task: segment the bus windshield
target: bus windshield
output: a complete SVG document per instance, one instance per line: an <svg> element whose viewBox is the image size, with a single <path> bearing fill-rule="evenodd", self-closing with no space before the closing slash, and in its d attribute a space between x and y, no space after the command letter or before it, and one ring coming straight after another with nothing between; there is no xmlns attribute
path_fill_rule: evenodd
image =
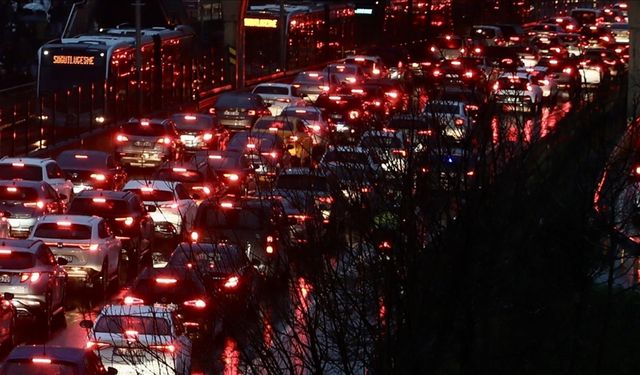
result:
<svg viewBox="0 0 640 375"><path fill-rule="evenodd" d="M106 57L102 56L100 51L96 50L76 49L67 47L51 48L44 46L40 56L40 63L38 75L38 88L39 94L58 92L66 90L75 86L83 86L92 83L98 83L103 82L106 78L106 71L105 67Z"/></svg>

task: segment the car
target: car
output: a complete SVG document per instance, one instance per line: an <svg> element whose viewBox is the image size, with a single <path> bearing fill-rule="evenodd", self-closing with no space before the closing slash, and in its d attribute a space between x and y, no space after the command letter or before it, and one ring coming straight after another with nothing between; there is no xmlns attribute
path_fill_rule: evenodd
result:
<svg viewBox="0 0 640 375"><path fill-rule="evenodd" d="M191 373L192 342L187 335L180 319L172 308L160 306L111 304L103 307L96 318L95 323L89 320L80 321L80 326L88 330L88 340L86 344L86 350L94 352L104 365L112 367L117 370L117 374L172 374L187 375Z"/></svg>
<svg viewBox="0 0 640 375"><path fill-rule="evenodd" d="M316 107L312 106L306 106L302 107L294 106L289 106L281 114L281 116L287 119L298 119L302 120L309 131L314 147L324 145L328 142L329 128L328 122L324 117L322 111Z"/></svg>
<svg viewBox="0 0 640 375"><path fill-rule="evenodd" d="M244 153L237 150L226 150L224 151L201 151L195 154L193 160L197 162L206 164L208 170L213 173L223 186L215 196L220 196L222 191L227 194L237 194L244 195L249 194L255 191L257 186L257 177L256 172L249 158ZM215 195L207 195L212 198Z"/></svg>
<svg viewBox="0 0 640 375"><path fill-rule="evenodd" d="M477 66L477 62L475 59L467 58L460 58L458 59L446 60L434 67L431 73L435 84L441 87L451 87L455 86L464 87L481 90L485 83L485 76L482 70Z"/></svg>
<svg viewBox="0 0 640 375"><path fill-rule="evenodd" d="M39 216L52 213L63 213L65 209L65 203L56 191L47 183L43 181L6 181L0 181L0 209L3 213L3 218L9 225L9 236L17 238L27 238Z"/></svg>
<svg viewBox="0 0 640 375"><path fill-rule="evenodd" d="M552 22L547 23L543 22L537 22L525 26L524 29L529 38L533 39L541 37L549 37L554 36L565 31L563 27L556 23Z"/></svg>
<svg viewBox="0 0 640 375"><path fill-rule="evenodd" d="M364 108L362 99L351 93L334 93L332 94L321 94L316 101L315 106L321 110L328 122L331 136L330 143L346 140L348 141L357 139L361 133L367 126L371 116Z"/></svg>
<svg viewBox="0 0 640 375"><path fill-rule="evenodd" d="M188 333L194 333L193 337L205 336L212 333L217 312L220 308L220 301L214 299L205 282L205 276L201 267L194 267L195 261L190 268L186 263L177 263L169 257L166 266L158 268L147 267L138 274L123 298L124 303L130 305L146 305L174 307L176 313L179 314L185 327L194 327L189 329ZM206 270L212 273L216 271Z"/></svg>
<svg viewBox="0 0 640 375"><path fill-rule="evenodd" d="M553 23L557 24L567 33L575 33L579 28L579 24L573 17L569 16L557 16L553 17L550 17L542 20L543 23Z"/></svg>
<svg viewBox="0 0 640 375"><path fill-rule="evenodd" d="M79 193L72 201L67 211L67 215L96 215L106 219L112 232L120 240L125 251L128 268L127 276L131 277L137 273L138 267L150 264L152 244L154 239L154 229L155 225L149 213L155 211L155 206L144 206L142 201L135 193L120 191L94 191L86 190Z"/></svg>
<svg viewBox="0 0 640 375"><path fill-rule="evenodd" d="M48 340L56 318L64 323L64 309L68 275L63 267L67 263L65 259L61 258L56 259L48 246L42 240L4 239L0 241L0 293L13 293L12 303L15 307L19 318L34 320L37 327L37 334Z"/></svg>
<svg viewBox="0 0 640 375"><path fill-rule="evenodd" d="M581 81L581 76L579 66L575 58L564 59L543 57L538 62L535 68L540 67L545 68L547 76L551 76L555 81L559 90L563 90L571 94L575 92L580 87Z"/></svg>
<svg viewBox="0 0 640 375"><path fill-rule="evenodd" d="M120 125L115 137L115 143L114 152L119 161L126 166L146 168L154 168L166 161L176 159L182 154L182 145L179 134L173 121L165 119L131 119L127 122Z"/></svg>
<svg viewBox="0 0 640 375"><path fill-rule="evenodd" d="M252 93L260 95L263 99L265 103L269 106L269 110L272 116L277 116L287 107L291 105L296 106L304 106L306 103L304 99L295 93L295 88L292 84L266 82L268 83L260 83L253 88Z"/></svg>
<svg viewBox="0 0 640 375"><path fill-rule="evenodd" d="M74 149L61 152L56 158L56 160L68 179L73 183L73 193L76 194L82 190L89 189L119 190L127 179L127 175L122 166L114 157L112 153L103 151Z"/></svg>
<svg viewBox="0 0 640 375"><path fill-rule="evenodd" d="M384 118L389 113L384 89L378 85L369 85L364 83L348 88L342 88L337 91L338 95L344 93L348 95L352 95L356 97L361 101L364 112L369 114L371 117L373 122L378 122Z"/></svg>
<svg viewBox="0 0 640 375"><path fill-rule="evenodd" d="M183 161L168 161L156 169L151 179L177 182L181 183L187 190L192 199L199 202L208 197L220 194L226 190L225 181L217 176L216 172L211 168L205 159L196 155L216 154L223 151L201 150L195 152L190 159Z"/></svg>
<svg viewBox="0 0 640 375"><path fill-rule="evenodd" d="M474 25L471 27L470 34L471 38L484 40L487 44L487 46L502 45L505 43L505 38L500 27L492 25Z"/></svg>
<svg viewBox="0 0 640 375"><path fill-rule="evenodd" d="M215 150L224 148L229 138L229 134L228 130L220 125L218 120L214 115L198 113L192 113L177 113L173 114L168 118L176 124L176 129L183 146L186 151L193 151L203 149L211 149Z"/></svg>
<svg viewBox="0 0 640 375"><path fill-rule="evenodd" d="M495 26L499 27L504 35L505 41L505 46L515 46L524 44L527 40L527 36L523 29L521 25L517 24L496 24Z"/></svg>
<svg viewBox="0 0 640 375"><path fill-rule="evenodd" d="M589 48L584 50L580 58L581 61L589 61L589 64L599 63L604 73L605 79L622 75L626 68L623 61L613 50L606 48Z"/></svg>
<svg viewBox="0 0 640 375"><path fill-rule="evenodd" d="M332 87L336 87L340 86L340 83L334 75L330 75L321 71L302 71L296 75L292 83L292 86L296 91L300 95L309 103L315 102L319 94L330 91Z"/></svg>
<svg viewBox="0 0 640 375"><path fill-rule="evenodd" d="M556 101L559 91L558 84L556 81L556 75L552 73L553 69L550 73L548 68L540 66L537 66L532 68L523 69L519 70L528 73L532 75L532 79L535 84L539 85L542 90L543 96L543 100L547 102L552 104Z"/></svg>
<svg viewBox="0 0 640 375"><path fill-rule="evenodd" d="M408 151L405 147L405 142L402 132L382 130L370 130L363 133L358 143L358 146L370 152L376 165L375 169L384 172L386 177L400 178L406 172Z"/></svg>
<svg viewBox="0 0 640 375"><path fill-rule="evenodd" d="M51 345L30 345L24 344L14 348L7 356L0 371L0 375L27 374L51 374L96 375L117 375L117 370L110 367L105 369L99 357L92 351L88 351L83 348L73 347L66 347Z"/></svg>
<svg viewBox="0 0 640 375"><path fill-rule="evenodd" d="M468 103L457 100L430 100L425 106L423 114L431 123L429 128L438 129L442 135L448 138L459 142L468 139L472 132L476 121L468 109Z"/></svg>
<svg viewBox="0 0 640 375"><path fill-rule="evenodd" d="M28 239L33 240L41 240L50 248L56 258L64 258L68 263L63 266L68 276L69 281L77 283L85 287L92 287L102 296L106 296L110 286L115 282L117 287L124 281L120 279L122 243L113 235L106 220L97 216L71 215L45 215L38 219Z"/></svg>
<svg viewBox="0 0 640 375"><path fill-rule="evenodd" d="M380 56L370 55L364 55L361 54L357 55L347 55L341 62L345 64L350 64L357 65L361 67L367 79L381 78L386 76L387 70L383 61Z"/></svg>
<svg viewBox="0 0 640 375"><path fill-rule="evenodd" d="M22 158L18 157L14 158L6 157L0 158L0 180L11 180L42 181L47 182L59 195L64 202L68 203L73 196L73 183L66 177L64 172L54 159L46 158Z"/></svg>
<svg viewBox="0 0 640 375"><path fill-rule="evenodd" d="M408 96L405 89L398 80L386 79L371 79L366 81L362 86L365 87L380 87L384 93L384 97L383 101L386 112L388 114L401 111L406 109L408 105Z"/></svg>
<svg viewBox="0 0 640 375"><path fill-rule="evenodd" d="M615 38L612 32L608 28L603 25L587 25L589 26L584 26L578 31L581 36L581 44L583 48L607 48L613 43L615 43Z"/></svg>
<svg viewBox="0 0 640 375"><path fill-rule="evenodd" d="M258 118L262 116L270 115L271 113L268 106L258 94L240 91L222 92L216 99L211 108L209 108L209 113L216 115L219 121L220 125L231 131L246 130L250 129Z"/></svg>
<svg viewBox="0 0 640 375"><path fill-rule="evenodd" d="M145 206L155 206L156 210L150 213L152 219L155 225L155 236L161 239L167 239L180 241L183 238L191 231L197 208L197 204L191 197L187 188L180 182L161 180L141 180L135 179L127 182L123 188L123 192L131 192L137 195L142 199Z"/></svg>
<svg viewBox="0 0 640 375"><path fill-rule="evenodd" d="M562 38L559 35L555 34L553 35L541 35L533 37L531 41L531 44L536 47L538 55L542 57L552 57L565 59L569 57L569 51L564 42Z"/></svg>
<svg viewBox="0 0 640 375"><path fill-rule="evenodd" d="M466 39L460 36L449 34L439 35L429 42L431 51L440 55L442 58L447 60L459 58L465 56L466 50Z"/></svg>
<svg viewBox="0 0 640 375"><path fill-rule="evenodd" d="M531 76L527 73L504 73L498 77L493 86L491 95L495 103L503 107L511 107L516 109L523 108L531 112L539 112L542 107L543 92L540 86L534 83Z"/></svg>
<svg viewBox="0 0 640 375"><path fill-rule="evenodd" d="M347 85L345 86L361 83L365 81L367 77L364 71L360 65L352 64L336 63L332 63L327 65L323 70L323 74L333 75L340 84L341 85Z"/></svg>
<svg viewBox="0 0 640 375"><path fill-rule="evenodd" d="M311 160L311 156L313 145L313 141L311 135L311 130L307 127L303 121L298 119L279 116L277 117L266 116L259 119L254 125L252 129L252 134L261 133L269 133L276 134L284 140L286 149L290 155L290 160L292 164L309 164Z"/></svg>
<svg viewBox="0 0 640 375"><path fill-rule="evenodd" d="M608 28L611 32L613 36L616 43L624 43L629 44L629 34L630 36L629 27L629 23L623 23L617 22L615 23L608 24Z"/></svg>
<svg viewBox="0 0 640 375"><path fill-rule="evenodd" d="M259 179L273 179L281 169L289 165L290 154L283 139L277 134L273 133L247 132L234 133L226 150L240 152L248 159Z"/></svg>
<svg viewBox="0 0 640 375"><path fill-rule="evenodd" d="M576 33L558 33L557 36L559 38L559 42L565 47L567 51L568 57L573 57L578 56L582 54L582 47L580 43L580 35Z"/></svg>
<svg viewBox="0 0 640 375"><path fill-rule="evenodd" d="M580 78L581 84L585 87L596 87L606 80L610 78L610 70L605 68L603 59L596 51L592 54L581 55L578 59L578 70L580 74Z"/></svg>
<svg viewBox="0 0 640 375"><path fill-rule="evenodd" d="M477 169L478 159L469 149L455 145L449 145L445 143L431 148L426 152L421 155L425 158L419 162L421 165L420 172L420 176L417 180L418 186L432 191L466 191L478 187Z"/></svg>
<svg viewBox="0 0 640 375"><path fill-rule="evenodd" d="M574 8L569 11L569 16L570 16L577 21L580 27L587 25L596 25L599 21L603 20L603 13L602 9L594 8Z"/></svg>
<svg viewBox="0 0 640 375"><path fill-rule="evenodd" d="M237 245L247 256L253 262L259 263L266 276L275 278L283 275L288 270L287 253L290 242L287 217L281 202L268 197L250 196L248 197L222 197L205 201L199 206L191 239L199 243L214 243L225 242Z"/></svg>

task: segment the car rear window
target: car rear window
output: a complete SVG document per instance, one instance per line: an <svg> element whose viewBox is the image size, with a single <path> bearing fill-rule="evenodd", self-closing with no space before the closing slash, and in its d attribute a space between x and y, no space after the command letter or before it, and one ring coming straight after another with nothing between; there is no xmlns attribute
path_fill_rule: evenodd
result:
<svg viewBox="0 0 640 375"><path fill-rule="evenodd" d="M321 73L303 73L305 72L298 74L295 79L294 78L293 84L307 84L318 85L325 81L326 80L326 76Z"/></svg>
<svg viewBox="0 0 640 375"><path fill-rule="evenodd" d="M309 110L299 109L285 109L281 115L287 117L292 117L301 119L309 121L318 121L320 116L319 112Z"/></svg>
<svg viewBox="0 0 640 375"><path fill-rule="evenodd" d="M527 81L523 79L517 79L505 78L503 77L498 80L498 84L500 89L506 89L523 91L527 91Z"/></svg>
<svg viewBox="0 0 640 375"><path fill-rule="evenodd" d="M71 153L66 153L66 152L59 155L56 159L61 168L66 169L87 169L92 167L96 168L105 167L106 165L107 156L102 154L88 153L77 152Z"/></svg>
<svg viewBox="0 0 640 375"><path fill-rule="evenodd" d="M0 253L0 270L22 270L31 268L35 266L35 258L34 254L26 252L20 251L12 251L9 253Z"/></svg>
<svg viewBox="0 0 640 375"><path fill-rule="evenodd" d="M33 188L29 187L7 186L0 186L0 201L34 201L38 200L39 196L37 190Z"/></svg>
<svg viewBox="0 0 640 375"><path fill-rule="evenodd" d="M258 120L254 126L254 129L261 130L270 130L275 129L278 131L293 131L293 123L289 121L280 121L264 120L260 119L262 120Z"/></svg>
<svg viewBox="0 0 640 375"><path fill-rule="evenodd" d="M330 151L325 154L324 162L337 162L348 163L367 164L367 155L362 152L340 151Z"/></svg>
<svg viewBox="0 0 640 375"><path fill-rule="evenodd" d="M327 181L326 177L321 176L299 175L287 175L281 174L278 178L276 184L276 189L299 190L327 191Z"/></svg>
<svg viewBox="0 0 640 375"><path fill-rule="evenodd" d="M289 95L289 90L287 87L271 86L257 86L253 91L253 93L260 94L266 94L285 95Z"/></svg>
<svg viewBox="0 0 640 375"><path fill-rule="evenodd" d="M141 197L143 201L174 201L174 193L171 191L155 189L150 190L134 189L127 189L123 191L128 191L133 193Z"/></svg>
<svg viewBox="0 0 640 375"><path fill-rule="evenodd" d="M258 210L254 209L244 208L239 209L211 206L206 209L203 222L200 222L204 228L213 230L217 229L232 230L261 230L265 224L266 217Z"/></svg>
<svg viewBox="0 0 640 375"><path fill-rule="evenodd" d="M122 132L129 135L138 136L143 136L152 137L167 135L168 133L164 125L151 123L148 125L143 126L143 125L136 123L129 124L125 124L122 128Z"/></svg>
<svg viewBox="0 0 640 375"><path fill-rule="evenodd" d="M401 140L396 137L372 136L366 136L361 139L361 146L367 148L384 148L388 149L393 148L400 148L403 146Z"/></svg>
<svg viewBox="0 0 640 375"><path fill-rule="evenodd" d="M163 168L158 171L156 178L160 180L175 181L186 183L200 182L204 180L202 173L196 170L176 168Z"/></svg>
<svg viewBox="0 0 640 375"><path fill-rule="evenodd" d="M182 267L188 264L196 265L197 269L209 272L230 273L237 272L244 264L240 250L236 246L220 245L215 246L191 247L180 246L173 252L168 262L169 265Z"/></svg>
<svg viewBox="0 0 640 375"><path fill-rule="evenodd" d="M79 224L73 224L67 225L67 223L59 224L61 223L42 223L37 226L33 237L44 238L63 239L82 240L91 239L92 230L91 226Z"/></svg>
<svg viewBox="0 0 640 375"><path fill-rule="evenodd" d="M91 215L95 215L107 218L120 217L131 213L130 207L126 201L122 200L102 198L101 197L89 198L81 198L77 197L72 200L67 214Z"/></svg>
<svg viewBox="0 0 640 375"><path fill-rule="evenodd" d="M50 363L44 364L33 363L31 360L27 361L18 361L12 360L4 364L1 373L4 375L16 374L25 375L77 375L78 373L75 364L53 361Z"/></svg>
<svg viewBox="0 0 640 375"><path fill-rule="evenodd" d="M192 130L196 131L209 130L215 127L215 118L211 116L193 115L174 115L170 117L175 123L178 130L188 131Z"/></svg>
<svg viewBox="0 0 640 375"><path fill-rule="evenodd" d="M17 166L10 164L0 164L0 179L7 180L13 180L42 181L43 179L43 170L40 166L24 165Z"/></svg>
<svg viewBox="0 0 640 375"><path fill-rule="evenodd" d="M251 96L227 95L220 95L214 106L229 107L234 107L247 108L255 106L256 99Z"/></svg>
<svg viewBox="0 0 640 375"><path fill-rule="evenodd" d="M94 328L94 332L121 334L128 330L136 331L141 335L171 335L171 327L168 320L160 317L130 316L102 315L97 321Z"/></svg>

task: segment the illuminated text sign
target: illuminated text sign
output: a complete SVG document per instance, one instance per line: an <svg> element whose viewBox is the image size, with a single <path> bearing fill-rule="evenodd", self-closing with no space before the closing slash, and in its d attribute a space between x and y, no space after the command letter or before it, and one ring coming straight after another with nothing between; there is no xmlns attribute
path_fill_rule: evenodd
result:
<svg viewBox="0 0 640 375"><path fill-rule="evenodd" d="M84 56L62 55L53 55L53 64L70 65L95 65L95 56Z"/></svg>
<svg viewBox="0 0 640 375"><path fill-rule="evenodd" d="M273 28L277 28L277 20L275 19L267 19L249 18L245 18L244 21L244 26L247 27L252 27Z"/></svg>

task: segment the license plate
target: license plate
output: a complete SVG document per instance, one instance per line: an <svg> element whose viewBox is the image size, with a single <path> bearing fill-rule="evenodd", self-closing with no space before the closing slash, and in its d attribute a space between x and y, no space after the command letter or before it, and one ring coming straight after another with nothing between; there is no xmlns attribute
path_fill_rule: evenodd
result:
<svg viewBox="0 0 640 375"><path fill-rule="evenodd" d="M10 283L11 281L11 275L5 274L1 275L0 276L0 283Z"/></svg>
<svg viewBox="0 0 640 375"><path fill-rule="evenodd" d="M134 146L143 147L150 147L151 145L151 143L149 142L139 141L135 141L134 144Z"/></svg>
<svg viewBox="0 0 640 375"><path fill-rule="evenodd" d="M74 261L74 257L69 255L60 255L57 257L65 259L68 263L72 263Z"/></svg>
<svg viewBox="0 0 640 375"><path fill-rule="evenodd" d="M224 114L227 115L234 116L238 116L239 114L239 112L237 111L225 111Z"/></svg>
<svg viewBox="0 0 640 375"><path fill-rule="evenodd" d="M145 350L142 348L115 348L114 353L114 355L117 355L123 357L144 357L145 355Z"/></svg>

